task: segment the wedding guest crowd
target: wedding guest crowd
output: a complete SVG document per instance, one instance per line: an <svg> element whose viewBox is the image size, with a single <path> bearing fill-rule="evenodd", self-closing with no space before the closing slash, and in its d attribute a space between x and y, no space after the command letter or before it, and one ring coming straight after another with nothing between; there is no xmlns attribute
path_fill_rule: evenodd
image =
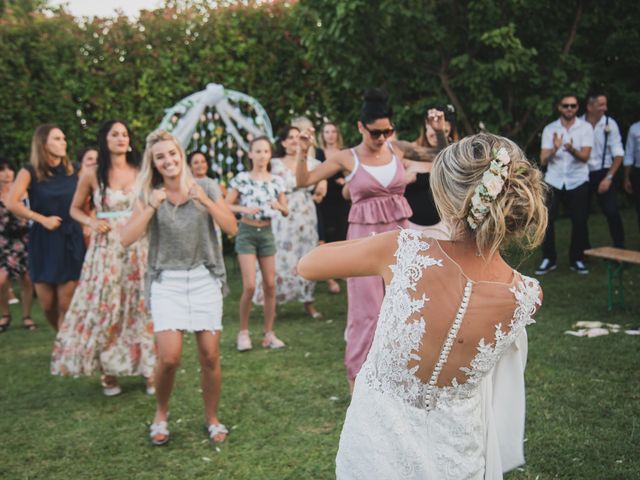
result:
<svg viewBox="0 0 640 480"><path fill-rule="evenodd" d="M569 267L580 274L588 274L583 252L589 245L589 202L594 196L607 221L613 247L624 248L625 241L616 188L616 174L623 169L623 189L633 197L640 227L640 122L631 125L624 149L619 125L608 113L607 95L599 90L586 96L584 115L578 117L579 101L573 92L560 96L555 106L560 117L543 129L539 160L545 179L511 140L486 133L460 138L455 110L451 105L426 108L418 137L413 142L398 140L390 98L382 89L367 90L357 119L358 143L348 149L337 123L325 120L317 132L308 117L297 117L284 127L273 144L267 135L249 139L248 168L233 177L226 188L214 176L210 158L200 150L186 154L173 134L159 129L148 135L141 161L131 130L124 120L108 120L99 127L95 144L79 150L76 164L69 161L64 131L52 124L39 125L33 135L29 161L15 177L11 162L0 158L0 334L11 327L8 292L12 281L19 281L23 328L37 329L30 315L34 288L46 319L56 332L50 367L53 376L99 376L104 396L121 394L120 376L142 376L146 393L155 396L156 408L148 433L153 446L169 443L169 405L182 353L184 332L196 335L207 438L213 443L224 441L230 432L218 417L222 382L220 350L224 296L229 292L223 254L223 233L232 239L242 277L236 350L244 352L254 349L249 325L253 302L263 307L261 347L282 350L292 340L275 335L277 305L297 301L312 319L324 318L316 306L316 281L324 280L330 293L341 293L340 280L347 280L347 310L344 363L350 392L354 395L341 438L338 459L339 476L349 477L353 469L393 473L393 462L403 454L396 450L381 460L358 441L366 431L391 441L406 428L416 432L415 466L438 472L443 466L422 451L422 446L450 441L422 430L430 419L402 414L406 405L428 411L438 408L435 400L466 391L461 408L474 398L473 420L494 429L483 391L468 389L477 342L491 340L519 307L529 313L501 333L510 341L505 350L493 354L484 375L501 362L510 366L511 379L523 401L523 364L514 352L525 345L524 329L542 301L538 283L511 269L500 256L499 247L523 236L530 247L542 243L542 260L535 273L542 276L558 268L554 224L563 203L571 220ZM499 471L497 436L486 441L469 434L462 441L481 454L459 459L458 467L481 473ZM419 310L441 322L415 345ZM458 285L460 305L451 310L453 303L428 285ZM395 404L378 396L379 392L401 392ZM468 315L474 319L474 330L461 323L472 298ZM474 339L467 347L453 344L461 336ZM490 283L501 290L497 297L482 285ZM416 297L429 291L430 303ZM495 395L506 394L496 383Z"/></svg>

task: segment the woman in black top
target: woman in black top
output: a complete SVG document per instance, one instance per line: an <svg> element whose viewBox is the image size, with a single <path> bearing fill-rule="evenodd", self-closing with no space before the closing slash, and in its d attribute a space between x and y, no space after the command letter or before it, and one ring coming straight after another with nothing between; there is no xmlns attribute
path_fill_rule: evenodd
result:
<svg viewBox="0 0 640 480"><path fill-rule="evenodd" d="M404 194L413 212L409 220L411 228L421 229L438 224L440 220L429 185L429 180L432 163L407 160L405 161L407 184ZM432 107L445 113L445 133L449 144L458 140L455 111L452 105ZM436 147L438 143L436 133L428 124L428 114L426 114L419 138L415 140L414 144L421 147Z"/></svg>
<svg viewBox="0 0 640 480"><path fill-rule="evenodd" d="M324 240L328 242L345 241L347 232L350 203L342 196L342 189L346 182L343 174L340 172L327 180L327 193L319 208L319 221L323 218L323 226ZM322 126L318 135L318 143L320 147L316 151L316 158L322 162L327 158L339 152L343 147L343 139L338 125L331 122L326 122ZM327 282L330 293L340 293L340 283L330 278Z"/></svg>

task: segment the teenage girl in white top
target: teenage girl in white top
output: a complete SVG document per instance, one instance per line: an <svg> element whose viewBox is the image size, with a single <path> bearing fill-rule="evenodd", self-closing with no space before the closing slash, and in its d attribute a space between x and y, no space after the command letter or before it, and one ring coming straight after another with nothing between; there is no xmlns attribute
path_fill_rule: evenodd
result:
<svg viewBox="0 0 640 480"><path fill-rule="evenodd" d="M269 173L272 154L272 145L267 137L258 137L251 141L249 155L251 162L251 171L240 173L232 179L226 200L232 211L242 215L239 231L235 241L235 247L242 274L243 290L239 305L240 329L237 340L237 350L243 352L252 348L249 332L249 317L252 306L252 299L256 286L256 262L258 263L263 277L262 286L264 294L264 331L262 346L266 348L281 348L286 345L274 335L273 329L276 307L275 270L275 241L271 226L271 217L280 214L287 216L289 212L285 192L285 186L281 178Z"/></svg>

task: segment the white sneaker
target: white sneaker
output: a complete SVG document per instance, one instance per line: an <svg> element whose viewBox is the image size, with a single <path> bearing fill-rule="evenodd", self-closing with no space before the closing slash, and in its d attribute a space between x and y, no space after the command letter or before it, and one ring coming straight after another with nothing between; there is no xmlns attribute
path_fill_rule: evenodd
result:
<svg viewBox="0 0 640 480"><path fill-rule="evenodd" d="M121 386L119 384L116 377L109 376L105 375L101 375L101 385L103 388L103 392L105 396L110 397L116 396L121 394L122 392Z"/></svg>
<svg viewBox="0 0 640 480"><path fill-rule="evenodd" d="M252 345L248 330L242 330L238 332L237 341L237 350L240 352L248 351L252 349Z"/></svg>
<svg viewBox="0 0 640 480"><path fill-rule="evenodd" d="M551 262L549 258L544 258L538 268L536 269L535 274L538 275L543 275L547 273L556 269L557 265L556 264Z"/></svg>
<svg viewBox="0 0 640 480"><path fill-rule="evenodd" d="M287 345L283 341L276 337L273 331L265 333L262 342L262 346L265 348L275 349L279 349L284 347Z"/></svg>
<svg viewBox="0 0 640 480"><path fill-rule="evenodd" d="M583 262L578 260L579 261L574 262L570 267L571 270L576 272L579 274L587 274L590 272L589 271Z"/></svg>

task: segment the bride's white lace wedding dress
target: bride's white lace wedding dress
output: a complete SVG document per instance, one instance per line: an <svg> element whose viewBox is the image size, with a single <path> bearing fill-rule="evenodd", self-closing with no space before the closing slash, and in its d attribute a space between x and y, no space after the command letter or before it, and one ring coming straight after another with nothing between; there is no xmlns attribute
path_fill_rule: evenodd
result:
<svg viewBox="0 0 640 480"><path fill-rule="evenodd" d="M502 473L524 463L523 448L524 420L524 372L527 350L526 325L533 323L532 316L540 305L541 291L537 281L514 271L511 283L472 282L437 241L412 230L402 230L398 236L396 264L391 266L393 278L387 290L370 353L356 380L354 392L341 435L336 470L338 479L435 479L502 479Z"/></svg>

